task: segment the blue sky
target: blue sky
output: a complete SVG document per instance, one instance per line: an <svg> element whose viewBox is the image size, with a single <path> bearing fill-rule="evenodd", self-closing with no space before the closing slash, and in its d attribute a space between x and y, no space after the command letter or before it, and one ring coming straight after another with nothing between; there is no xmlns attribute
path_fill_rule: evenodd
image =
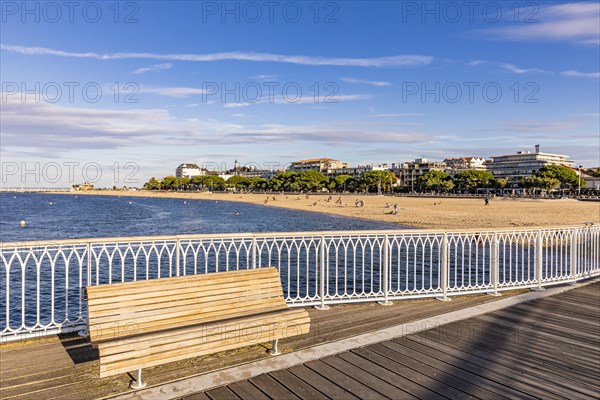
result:
<svg viewBox="0 0 600 400"><path fill-rule="evenodd" d="M2 186L64 186L90 179L100 186L122 185L139 186L149 178L170 175L181 161L231 168L235 159L243 163L279 166L303 158L332 157L356 164L400 162L423 156L435 160L458 156L492 156L541 147L543 151L569 155L578 165L593 166L600 164L600 5L595 2L363 2L359 1L315 2L179 2L142 1L136 2L75 2L72 9L60 2L2 2L0 65L2 78L1 127Z"/></svg>

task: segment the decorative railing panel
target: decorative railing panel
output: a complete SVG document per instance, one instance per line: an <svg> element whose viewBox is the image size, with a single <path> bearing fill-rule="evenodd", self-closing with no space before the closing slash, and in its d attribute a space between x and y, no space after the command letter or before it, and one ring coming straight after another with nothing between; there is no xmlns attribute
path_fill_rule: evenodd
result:
<svg viewBox="0 0 600 400"><path fill-rule="evenodd" d="M530 229L451 232L407 230L399 231L267 233L79 240L51 242L2 243L0 258L0 339L11 340L77 330L86 325L85 286L271 266L279 268L286 301L291 306L324 306L331 304L372 301L385 303L395 299L426 297L446 297L472 293L496 292L518 288L536 288L600 275L600 225L583 226Z"/></svg>

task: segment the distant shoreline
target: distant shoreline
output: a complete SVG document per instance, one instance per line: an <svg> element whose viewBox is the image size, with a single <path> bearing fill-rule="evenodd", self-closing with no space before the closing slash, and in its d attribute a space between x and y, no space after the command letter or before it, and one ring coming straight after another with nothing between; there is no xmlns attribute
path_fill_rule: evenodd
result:
<svg viewBox="0 0 600 400"><path fill-rule="evenodd" d="M328 195L301 195L254 194L244 193L169 192L94 190L96 191L44 192L48 194L77 195L92 195L209 200L240 202L334 215L392 223L402 228L451 229L518 228L540 226L570 225L589 222L600 223L600 202L581 202L574 199L492 199L487 207L481 198L414 197L366 196L347 194L341 196L344 206L334 203L341 195L332 194L332 200L328 202ZM394 202L398 204L398 214L391 213ZM355 207L355 201L364 201L364 207ZM386 202L391 207L385 208ZM264 203L268 196L269 201Z"/></svg>

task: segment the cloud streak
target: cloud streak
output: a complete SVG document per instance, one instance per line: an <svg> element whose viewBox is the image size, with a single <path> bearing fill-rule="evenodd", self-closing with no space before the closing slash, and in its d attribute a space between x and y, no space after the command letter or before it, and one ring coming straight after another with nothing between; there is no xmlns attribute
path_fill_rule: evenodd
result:
<svg viewBox="0 0 600 400"><path fill-rule="evenodd" d="M367 58L328 57L296 55L284 55L268 53L246 52L225 52L201 54L182 54L178 53L166 54L131 52L106 53L84 52L71 52L41 47L29 47L17 45L0 44L0 50L31 56L54 56L74 58L105 60L140 59L172 61L206 62L227 61L268 62L316 66L376 67L374 68L394 67L427 66L433 62L433 57L424 55L400 55L385 57Z"/></svg>
<svg viewBox="0 0 600 400"><path fill-rule="evenodd" d="M201 95L207 92L203 89L198 88L182 87L164 87L160 88L141 88L138 93L152 94L176 98L185 98L196 95Z"/></svg>
<svg viewBox="0 0 600 400"><path fill-rule="evenodd" d="M429 135L414 131L393 130L389 128L367 130L359 126L342 126L330 123L315 125L292 125L276 124L246 125L206 118L177 118L164 109L141 109L119 110L92 108L81 108L43 103L23 103L17 99L11 99L4 103L1 123L3 151L28 151L53 153L57 156L86 149L111 150L144 146L187 146L194 142L201 142L207 145L239 145L266 146L272 144L296 145L303 143L318 145L365 143L373 144L378 142L393 143L415 142L429 139Z"/></svg>
<svg viewBox="0 0 600 400"><path fill-rule="evenodd" d="M134 74L141 74L151 72L157 72L165 70L171 69L173 65L170 63L161 63L163 64L158 64L152 65L148 67L139 68L133 71Z"/></svg>
<svg viewBox="0 0 600 400"><path fill-rule="evenodd" d="M362 79L343 77L345 78L340 78L340 80L348 83L359 84L365 84L378 87L390 86L391 84L390 82L380 81L371 81Z"/></svg>
<svg viewBox="0 0 600 400"><path fill-rule="evenodd" d="M506 26L487 29L483 32L496 39L516 41L565 41L583 45L600 45L600 3L595 3L579 2L581 3L562 4L549 6L543 5L536 9L535 15L530 15L534 10L522 9L521 14L524 20L519 23L512 23Z"/></svg>
<svg viewBox="0 0 600 400"><path fill-rule="evenodd" d="M597 78L596 79L600 78L600 72L582 72L575 70L569 70L561 73L561 75L569 77L593 78Z"/></svg>

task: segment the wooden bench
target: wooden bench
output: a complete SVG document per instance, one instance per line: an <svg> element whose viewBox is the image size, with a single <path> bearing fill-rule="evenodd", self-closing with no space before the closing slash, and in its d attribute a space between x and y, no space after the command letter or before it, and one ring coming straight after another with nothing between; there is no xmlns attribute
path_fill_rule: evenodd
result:
<svg viewBox="0 0 600 400"><path fill-rule="evenodd" d="M278 339L309 333L310 319L306 310L289 308L284 300L279 274L276 268L259 268L255 269L158 279L87 287L88 311L88 330L91 342L99 347L100 365L100 378L137 370L137 381L132 381L132 388L137 389L145 386L141 378L141 370L148 367L260 343L272 342L271 354L279 354L277 344Z"/></svg>

